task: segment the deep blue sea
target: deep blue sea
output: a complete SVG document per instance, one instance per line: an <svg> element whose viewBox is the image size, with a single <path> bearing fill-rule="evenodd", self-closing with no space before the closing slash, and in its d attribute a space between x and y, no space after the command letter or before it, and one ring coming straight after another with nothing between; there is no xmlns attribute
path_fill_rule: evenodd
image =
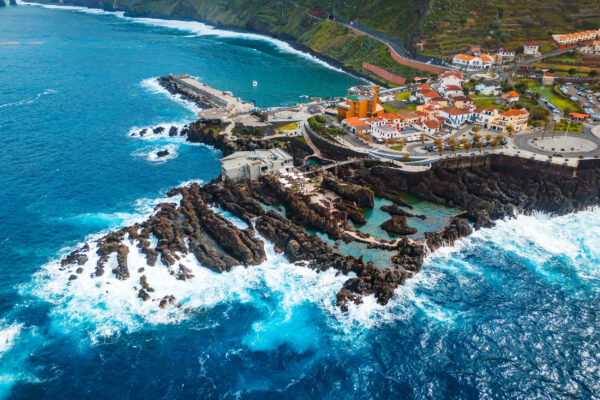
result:
<svg viewBox="0 0 600 400"><path fill-rule="evenodd" d="M320 274L288 263L270 248L268 261L260 266L216 274L196 264L192 281L173 283L154 269L147 277L157 291L171 292L192 311L162 310L137 298L133 281L99 283L83 277L69 283L67 272L59 270L57 260L72 248L107 231L143 219L171 188L188 181L208 181L218 174L219 151L165 136L148 140L128 136L134 128L183 124L194 119L194 107L161 91L153 78L166 73L188 73L210 84L267 107L297 100L299 95L340 95L358 80L290 48L287 44L252 35L215 30L200 23L136 19L96 10L46 8L22 5L0 9L0 44L0 58L0 398L31 399L163 399L186 398L209 399L600 399L600 209L559 217L534 215L503 221L429 257L417 277L398 289L390 305L381 307L370 298L344 315L334 307L335 295L346 278L329 271ZM157 160L152 153L165 147L171 154L166 160ZM132 257L129 266L143 262Z"/></svg>

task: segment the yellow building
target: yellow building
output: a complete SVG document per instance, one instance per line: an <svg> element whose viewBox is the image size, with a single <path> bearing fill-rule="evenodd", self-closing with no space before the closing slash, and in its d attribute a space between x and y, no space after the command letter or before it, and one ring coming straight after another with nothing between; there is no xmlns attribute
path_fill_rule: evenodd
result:
<svg viewBox="0 0 600 400"><path fill-rule="evenodd" d="M355 117L360 118L377 118L384 113L384 108L379 102L379 98L380 90L379 86L365 86L359 86L349 89L347 99L338 105L338 116L343 119Z"/></svg>
<svg viewBox="0 0 600 400"><path fill-rule="evenodd" d="M502 113L494 118L492 120L489 127L490 130L499 131L503 133L508 133L508 127L511 126L514 133L526 131L529 116L529 112L524 108L522 109L512 109Z"/></svg>

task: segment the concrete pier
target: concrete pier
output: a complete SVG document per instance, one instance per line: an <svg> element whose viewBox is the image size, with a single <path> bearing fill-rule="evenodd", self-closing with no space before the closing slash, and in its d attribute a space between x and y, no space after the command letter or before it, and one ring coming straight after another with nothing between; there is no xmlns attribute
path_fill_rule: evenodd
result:
<svg viewBox="0 0 600 400"><path fill-rule="evenodd" d="M207 85L186 74L180 75L169 75L159 78L160 83L172 92L176 92L195 102L203 109L199 114L201 118L206 117L211 120L216 115L221 116L249 112L254 108L254 105L243 101L240 97L235 97L228 93L218 90Z"/></svg>

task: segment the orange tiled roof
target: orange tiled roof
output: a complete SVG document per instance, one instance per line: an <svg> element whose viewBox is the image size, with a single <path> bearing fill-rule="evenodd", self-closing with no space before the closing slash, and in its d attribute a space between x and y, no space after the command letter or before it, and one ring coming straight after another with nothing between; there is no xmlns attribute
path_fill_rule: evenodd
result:
<svg viewBox="0 0 600 400"><path fill-rule="evenodd" d="M519 94L515 91L511 91L507 93L512 97L519 97Z"/></svg>
<svg viewBox="0 0 600 400"><path fill-rule="evenodd" d="M455 57L462 60L469 61L473 60L476 57L464 54L459 54L455 56Z"/></svg>
<svg viewBox="0 0 600 400"><path fill-rule="evenodd" d="M422 93L424 97L431 98L435 98L440 97L440 95L434 91L429 91Z"/></svg>
<svg viewBox="0 0 600 400"><path fill-rule="evenodd" d="M434 121L428 120L423 123L430 129L437 129L439 127L439 123L438 123Z"/></svg>
<svg viewBox="0 0 600 400"><path fill-rule="evenodd" d="M454 85L450 85L445 88L446 91L462 91L462 88L460 86Z"/></svg>
<svg viewBox="0 0 600 400"><path fill-rule="evenodd" d="M483 63L484 62L488 62L493 60L488 56L490 55L484 54L480 57Z"/></svg>
<svg viewBox="0 0 600 400"><path fill-rule="evenodd" d="M509 117L526 115L529 113L525 110L521 109L511 109L501 114L502 116Z"/></svg>
<svg viewBox="0 0 600 400"><path fill-rule="evenodd" d="M394 113L383 113L382 116L385 119L402 119L404 118Z"/></svg>
<svg viewBox="0 0 600 400"><path fill-rule="evenodd" d="M463 75L460 73L451 71L447 71L440 75L441 80L442 79L448 77L453 76L461 80L463 79Z"/></svg>
<svg viewBox="0 0 600 400"><path fill-rule="evenodd" d="M357 117L352 117L344 120L344 121L348 126L352 127L363 124L364 122Z"/></svg>
<svg viewBox="0 0 600 400"><path fill-rule="evenodd" d="M581 119L583 119L591 117L587 114L575 113L572 113L568 114L574 118Z"/></svg>
<svg viewBox="0 0 600 400"><path fill-rule="evenodd" d="M447 114L454 115L460 115L469 114L470 112L465 110L459 109L446 109L442 111L446 112Z"/></svg>

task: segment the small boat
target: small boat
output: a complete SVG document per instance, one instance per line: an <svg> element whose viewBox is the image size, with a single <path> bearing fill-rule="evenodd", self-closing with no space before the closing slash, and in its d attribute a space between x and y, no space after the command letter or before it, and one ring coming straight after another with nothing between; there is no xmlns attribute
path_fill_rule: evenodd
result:
<svg viewBox="0 0 600 400"><path fill-rule="evenodd" d="M255 79L252 83L253 88L254 87L257 87L258 85L258 83Z"/></svg>

